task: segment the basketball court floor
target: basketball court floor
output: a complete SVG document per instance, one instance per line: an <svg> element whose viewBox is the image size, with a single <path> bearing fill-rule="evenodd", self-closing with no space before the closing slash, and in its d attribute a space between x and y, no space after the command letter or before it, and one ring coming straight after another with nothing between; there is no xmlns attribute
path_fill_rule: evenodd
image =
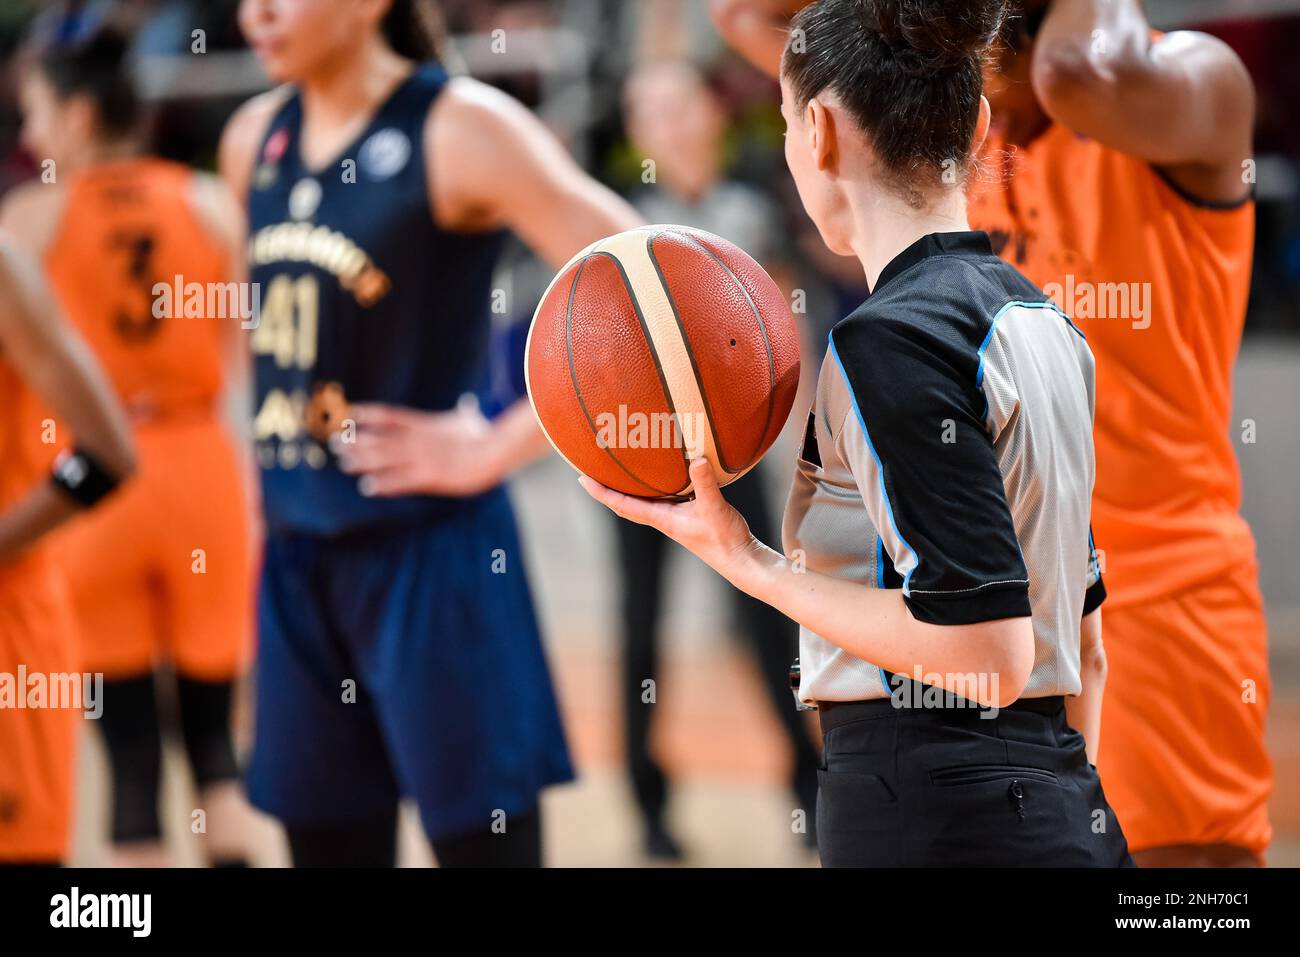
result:
<svg viewBox="0 0 1300 957"><path fill-rule="evenodd" d="M719 578L692 557L676 549L667 585L679 597L665 612L662 673L657 690L656 750L675 781L669 819L688 852L685 866L816 867L816 857L792 831L785 785L787 754L778 728L764 702L752 664L728 621ZM611 575L614 519L581 490L572 471L554 456L525 471L511 486L525 542L530 580L543 618L551 667L557 681L567 732L579 770L578 782L551 790L545 800L549 866L643 866L639 827L621 763L621 705L617 697L618 649L615 616L617 595ZM1277 835L1268 858L1272 866L1300 866L1300 607L1269 607L1274 695L1267 735L1277 778L1271 813ZM83 739L72 865L99 865L107 856L106 764L92 733ZM179 749L173 744L165 766L164 826L177 862L197 866L200 857L188 831L193 806ZM1300 362L1300 356L1247 345L1238 372L1238 406L1264 408L1250 393L1257 388L1278 399L1272 368L1280 362ZM273 821L260 817L253 843L255 864L286 867L288 852ZM1248 504L1275 501L1277 489L1257 487L1282 476L1274 467L1243 455ZM404 815L400 862L409 867L433 862L412 813ZM777 504L790 479L778 465L793 460L788 433L765 460L767 486ZM1248 513L1260 536L1261 562L1284 560L1269 524ZM1262 442L1258 454L1286 461L1290 449ZM240 737L247 742L250 715L245 707L240 714ZM1260 419L1260 433L1267 435L1286 423Z"/></svg>

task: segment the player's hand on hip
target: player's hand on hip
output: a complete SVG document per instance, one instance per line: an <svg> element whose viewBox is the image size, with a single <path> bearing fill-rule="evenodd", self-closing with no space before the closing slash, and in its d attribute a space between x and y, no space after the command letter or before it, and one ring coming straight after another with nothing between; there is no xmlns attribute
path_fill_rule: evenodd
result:
<svg viewBox="0 0 1300 957"><path fill-rule="evenodd" d="M336 441L333 446L340 459L340 468L346 473L359 476L359 490L368 497L389 497L414 494L456 496L474 495L495 486L503 479L492 426L474 402L461 402L453 411L433 412L375 403L357 403L348 411L356 426L353 441Z"/></svg>
<svg viewBox="0 0 1300 957"><path fill-rule="evenodd" d="M701 457L692 460L689 470L695 497L688 502L674 503L650 500L627 495L604 486L586 475L579 476L580 485L595 499L605 505L622 518L655 528L676 541L726 577L730 577L758 544L740 513L724 499L708 460Z"/></svg>

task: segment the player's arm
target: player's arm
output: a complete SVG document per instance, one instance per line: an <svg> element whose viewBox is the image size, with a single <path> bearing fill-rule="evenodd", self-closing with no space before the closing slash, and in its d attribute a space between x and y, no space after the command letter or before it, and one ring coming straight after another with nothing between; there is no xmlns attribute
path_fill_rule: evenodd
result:
<svg viewBox="0 0 1300 957"><path fill-rule="evenodd" d="M241 283L247 280L247 262L245 254L245 244L247 232L244 211L232 193L225 179L205 173L194 173L192 179L190 194L190 204L197 218L210 238L225 255L224 277L228 281ZM237 389L247 376L248 359L241 335L241 324L235 317L222 320L221 335L224 361L230 386Z"/></svg>
<svg viewBox="0 0 1300 957"><path fill-rule="evenodd" d="M557 269L583 248L607 236L641 225L645 221L626 201L586 173L537 117L508 95L470 78L454 79L431 113L428 151L435 214L439 222L509 227L534 253ZM544 454L549 447L526 400L519 400L493 422L492 469L500 478Z"/></svg>
<svg viewBox="0 0 1300 957"><path fill-rule="evenodd" d="M543 260L558 268L589 244L644 222L627 202L584 172L545 126L517 101L491 87L468 78L456 78L436 102L424 131L433 216L442 228L466 230L509 228ZM527 400L522 398L489 423L473 405L463 405L451 413L429 413L372 404L357 404L350 411L358 426L355 441L340 449L343 470L359 475L362 492L373 495L428 494L472 494L492 486L550 449Z"/></svg>
<svg viewBox="0 0 1300 957"><path fill-rule="evenodd" d="M1082 618L1080 628L1080 668L1081 690L1078 695L1065 698L1068 724L1083 735L1089 762L1096 763L1101 731L1102 701L1107 672L1107 662L1102 636L1102 609L1098 606Z"/></svg>
<svg viewBox="0 0 1300 957"><path fill-rule="evenodd" d="M1155 37L1138 0L1054 0L1035 41L1031 76L1034 89L1049 116L1066 127L1164 169L1181 186L1202 199L1228 202L1244 198L1242 165L1250 156L1254 111L1254 92L1250 77L1236 54L1223 41L1202 33L1181 31Z"/></svg>
<svg viewBox="0 0 1300 957"><path fill-rule="evenodd" d="M0 515L0 562L12 559L46 533L101 497L134 471L134 457L127 421L87 346L61 320L35 266L15 250L0 241L0 351L26 384L72 429L77 443L70 456L55 467L59 479L42 481Z"/></svg>
<svg viewBox="0 0 1300 957"><path fill-rule="evenodd" d="M33 259L39 261L52 242L62 218L67 198L66 187L60 183L47 183L37 179L31 179L11 189L0 204L0 232L12 238L15 245Z"/></svg>
<svg viewBox="0 0 1300 957"><path fill-rule="evenodd" d="M756 68L773 77L779 76L780 63L787 43L789 24L794 14L807 4L809 0L710 0L710 13L717 30L729 44Z"/></svg>
<svg viewBox="0 0 1300 957"><path fill-rule="evenodd" d="M509 228L535 253L557 269L587 245L605 237L640 225L644 221L626 201L584 172L545 125L512 97L470 78L456 78L436 103L426 129L426 156L436 222L447 228Z"/></svg>

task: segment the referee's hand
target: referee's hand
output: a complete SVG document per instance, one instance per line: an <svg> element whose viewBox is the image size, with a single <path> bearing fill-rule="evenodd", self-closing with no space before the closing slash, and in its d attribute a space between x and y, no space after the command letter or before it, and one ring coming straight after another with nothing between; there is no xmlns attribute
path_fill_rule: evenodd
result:
<svg viewBox="0 0 1300 957"><path fill-rule="evenodd" d="M697 457L690 464L689 472L694 492L693 500L680 503L657 501L630 496L604 486L587 476L581 475L578 481L590 495L622 518L655 528L680 544L729 579L757 543L741 514L724 499L708 459Z"/></svg>

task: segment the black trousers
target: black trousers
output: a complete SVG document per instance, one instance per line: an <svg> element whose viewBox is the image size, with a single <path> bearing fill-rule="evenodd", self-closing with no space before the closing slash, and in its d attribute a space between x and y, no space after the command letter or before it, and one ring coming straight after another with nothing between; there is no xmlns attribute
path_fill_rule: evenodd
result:
<svg viewBox="0 0 1300 957"><path fill-rule="evenodd" d="M637 803L645 819L658 821L663 813L667 789L666 776L649 752L648 741L655 705L642 702L644 680L658 678L658 627L660 618L662 584L668 540L655 529L616 519L619 557L621 566L621 612L623 631L622 687L624 707L625 751ZM794 751L791 787L807 814L810 829L815 810L818 758L788 685L788 670L798 650L798 627L772 607L728 586L737 621L755 657L766 695ZM758 472L756 468L723 490L725 498L744 516L755 536L769 545L780 546Z"/></svg>
<svg viewBox="0 0 1300 957"><path fill-rule="evenodd" d="M817 835L823 867L941 867L1018 866L1101 867L1133 866L1122 830L1105 797L1095 768L1087 762L1082 736L1067 724L1063 698L1024 699L990 717L975 708L897 708L893 699L846 703L822 703L820 711L824 742L824 769L819 772Z"/></svg>

